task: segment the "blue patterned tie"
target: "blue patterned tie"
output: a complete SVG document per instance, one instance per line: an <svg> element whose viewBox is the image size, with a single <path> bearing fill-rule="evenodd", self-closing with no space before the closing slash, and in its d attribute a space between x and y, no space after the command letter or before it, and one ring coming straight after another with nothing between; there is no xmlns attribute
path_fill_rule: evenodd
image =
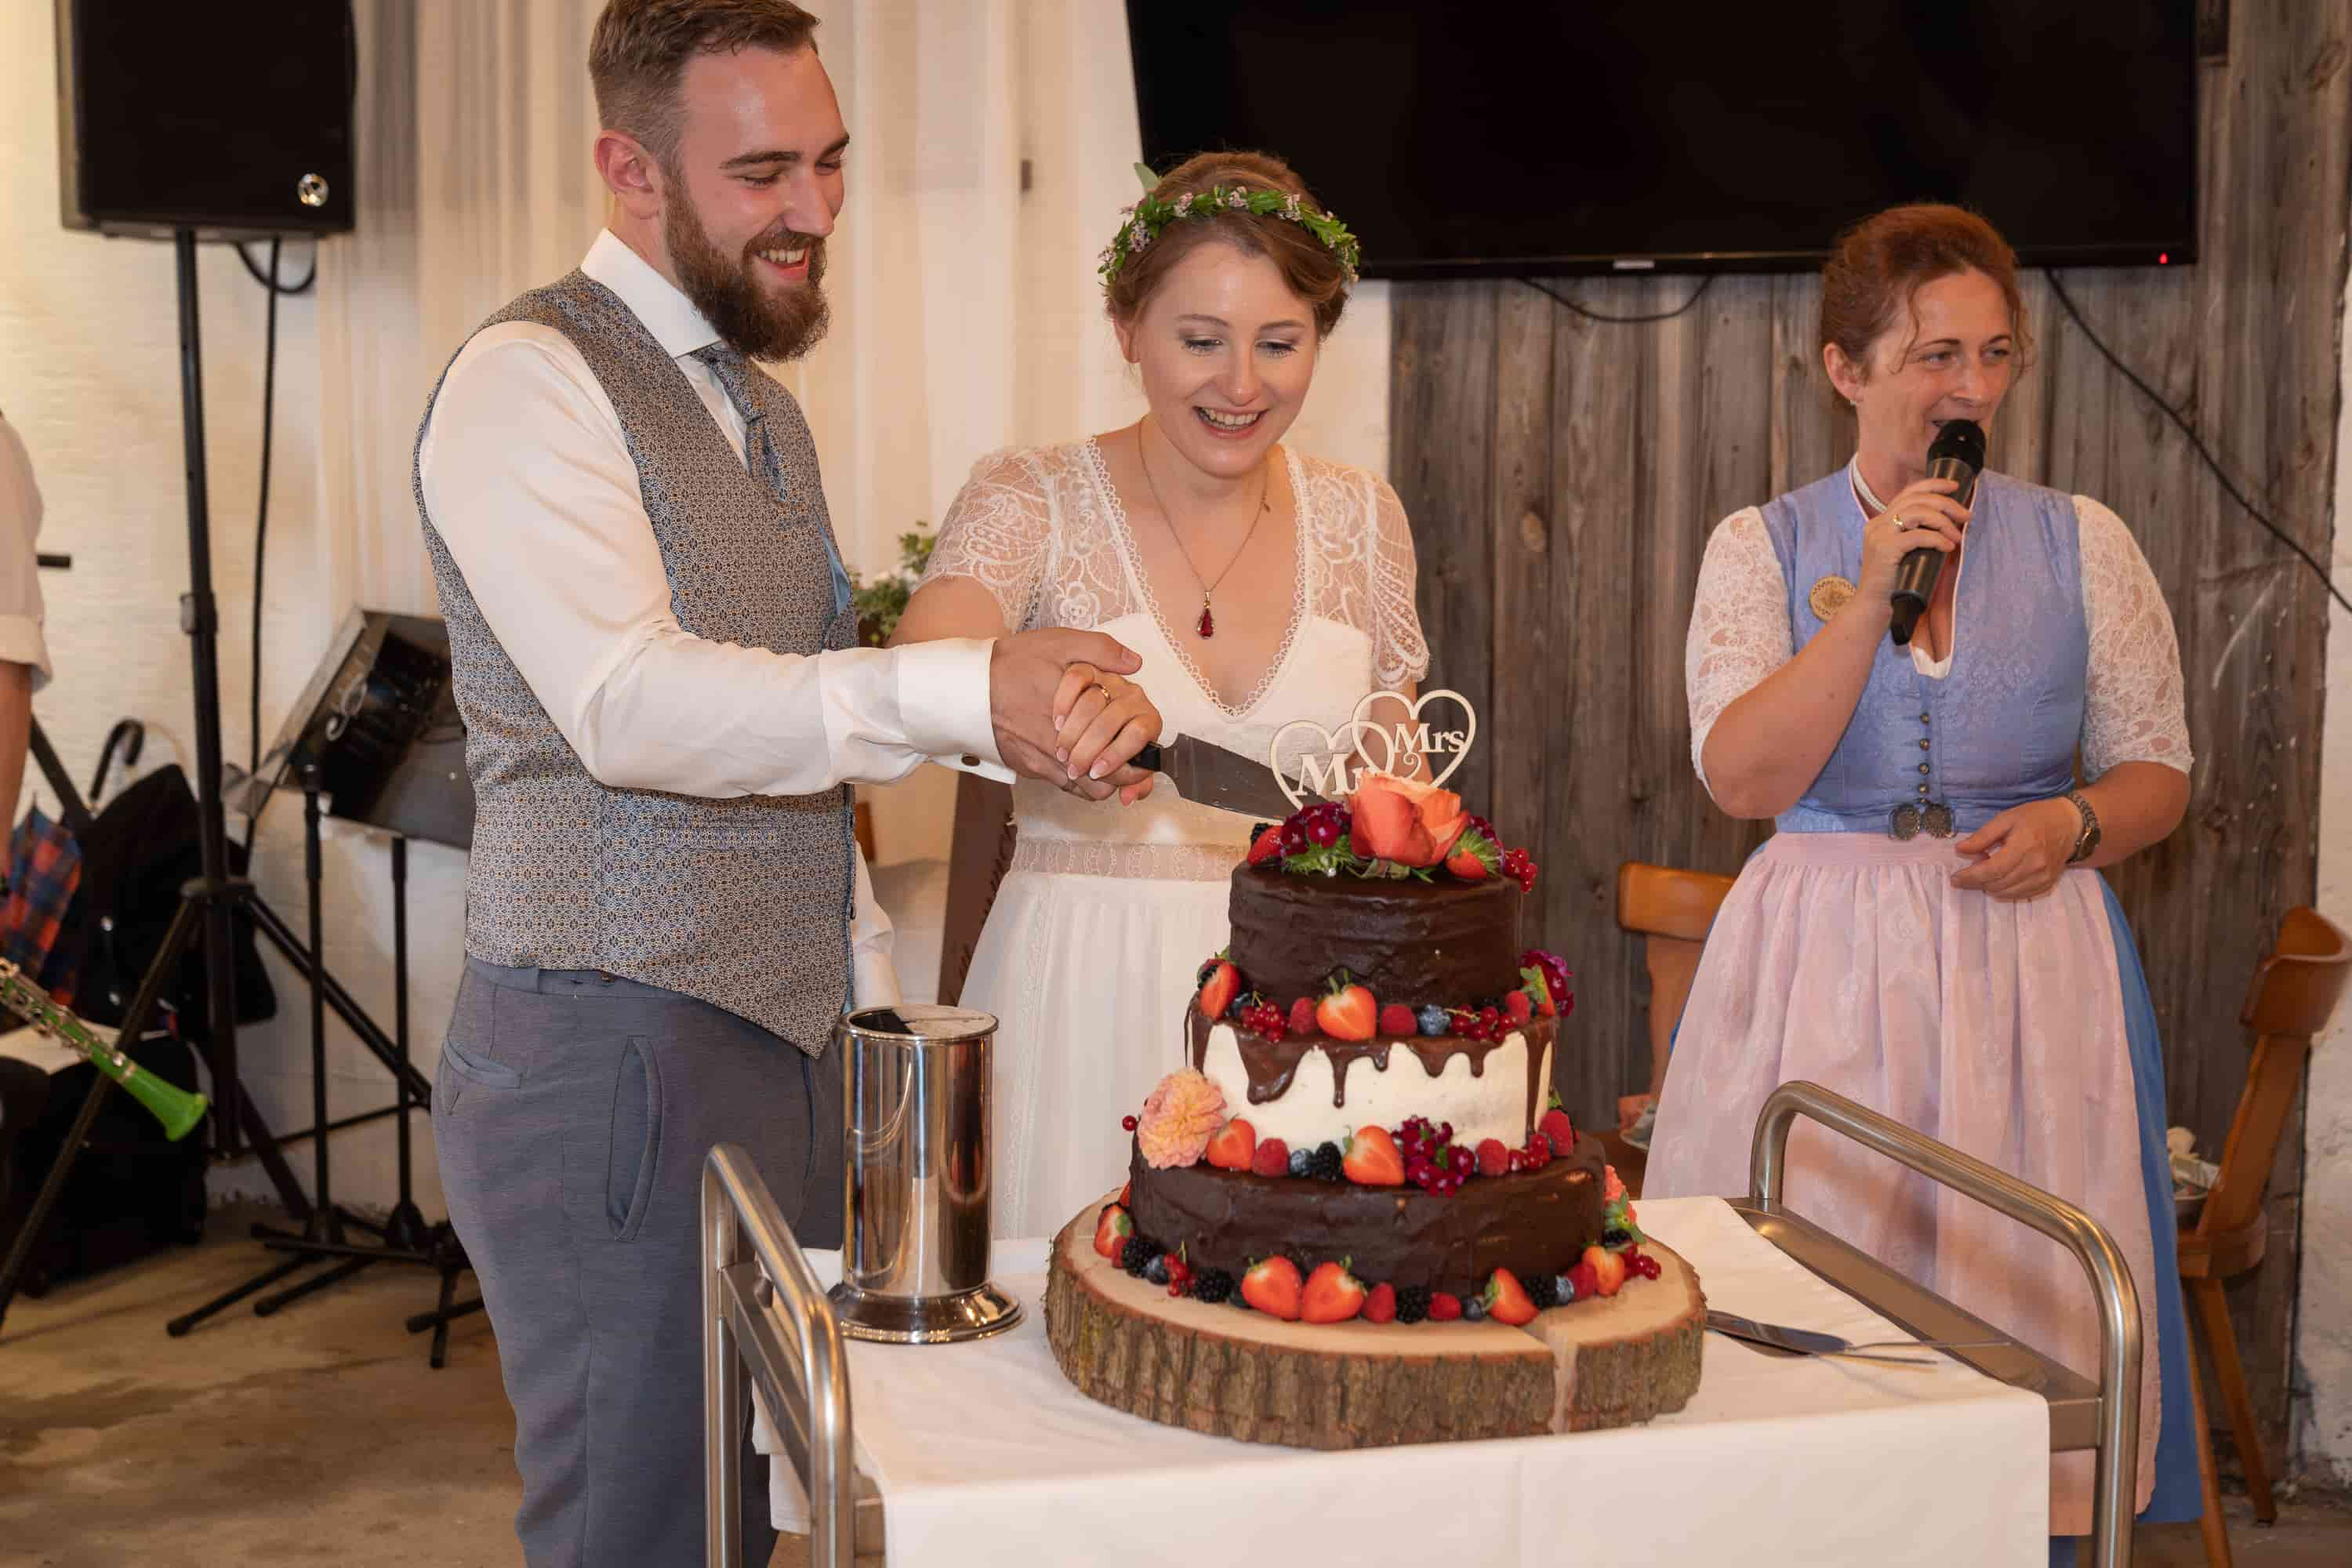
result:
<svg viewBox="0 0 2352 1568"><path fill-rule="evenodd" d="M793 511L782 460L771 436L761 392L778 390L765 373L757 369L743 353L721 341L694 351L691 356L709 367L745 424L745 455L748 468L786 509L788 517ZM830 529L825 529L825 548L834 581L833 613L836 617L849 605L852 587Z"/></svg>

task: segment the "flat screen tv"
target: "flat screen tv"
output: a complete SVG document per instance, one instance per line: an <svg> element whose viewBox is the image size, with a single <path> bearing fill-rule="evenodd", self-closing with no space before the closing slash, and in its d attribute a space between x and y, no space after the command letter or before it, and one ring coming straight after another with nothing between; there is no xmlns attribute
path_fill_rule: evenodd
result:
<svg viewBox="0 0 2352 1568"><path fill-rule="evenodd" d="M1199 150L1261 149L1281 153L1363 240L1368 275L1401 278L1507 274L1792 269L1815 266L1842 226L1906 200L1956 201L1986 214L2030 264L2185 264L2195 252L2197 37L2196 0L1753 0L1738 5L1646 0L1560 0L1509 5L1389 0L1128 0L1129 36L1146 158L1160 170Z"/></svg>

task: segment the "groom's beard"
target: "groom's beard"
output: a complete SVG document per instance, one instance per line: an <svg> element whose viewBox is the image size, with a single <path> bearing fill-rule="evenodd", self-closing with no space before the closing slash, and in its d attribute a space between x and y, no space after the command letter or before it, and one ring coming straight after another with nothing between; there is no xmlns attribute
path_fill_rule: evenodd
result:
<svg viewBox="0 0 2352 1568"><path fill-rule="evenodd" d="M684 292L724 341L751 359L783 362L802 356L822 338L829 324L829 310L821 288L825 258L824 239L782 227L755 238L740 257L729 258L714 245L688 200L669 202L665 211L665 240ZM805 244L808 250L808 277L779 297L771 294L756 273L758 250L795 248Z"/></svg>

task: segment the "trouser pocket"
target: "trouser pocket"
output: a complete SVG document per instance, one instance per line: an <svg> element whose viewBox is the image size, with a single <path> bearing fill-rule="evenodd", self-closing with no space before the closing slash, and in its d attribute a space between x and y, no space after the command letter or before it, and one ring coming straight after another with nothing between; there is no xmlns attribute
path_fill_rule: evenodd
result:
<svg viewBox="0 0 2352 1568"><path fill-rule="evenodd" d="M645 1037L631 1037L625 1042L615 1073L608 1152L605 1214L614 1239L625 1242L638 1235L650 1206L659 1162L662 1123L661 1080L657 1060Z"/></svg>

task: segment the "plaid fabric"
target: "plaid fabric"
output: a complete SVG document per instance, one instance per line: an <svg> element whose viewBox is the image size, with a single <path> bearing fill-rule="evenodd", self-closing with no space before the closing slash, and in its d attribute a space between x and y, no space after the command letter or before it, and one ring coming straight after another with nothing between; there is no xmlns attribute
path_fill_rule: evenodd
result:
<svg viewBox="0 0 2352 1568"><path fill-rule="evenodd" d="M74 976L62 954L52 963L62 920L82 878L82 850L69 831L37 809L30 810L15 833L10 851L5 902L0 905L0 954L62 1002L68 1001Z"/></svg>

